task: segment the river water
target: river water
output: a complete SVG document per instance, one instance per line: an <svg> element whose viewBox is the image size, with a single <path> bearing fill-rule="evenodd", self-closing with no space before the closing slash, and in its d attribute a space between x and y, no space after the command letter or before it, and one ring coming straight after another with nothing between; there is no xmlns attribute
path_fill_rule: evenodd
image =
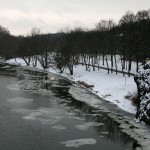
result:
<svg viewBox="0 0 150 150"><path fill-rule="evenodd" d="M136 141L131 138L126 134L121 132L119 128L119 124L112 119L107 113L99 109L94 108L83 102L76 100L69 92L70 89L74 87L80 89L84 91L81 87L57 75L44 73L40 72L27 70L20 67L6 65L1 63L0 66L0 149L3 150L71 150L75 149L76 150L134 150L137 144ZM94 97L92 94L88 93L89 98Z"/></svg>

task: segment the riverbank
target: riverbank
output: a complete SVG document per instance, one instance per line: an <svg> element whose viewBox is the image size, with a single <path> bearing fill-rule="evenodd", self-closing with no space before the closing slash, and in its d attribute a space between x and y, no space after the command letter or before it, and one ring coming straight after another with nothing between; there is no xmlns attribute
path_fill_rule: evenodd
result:
<svg viewBox="0 0 150 150"><path fill-rule="evenodd" d="M51 67L46 71L51 72L57 74L58 74L67 78L70 80L77 82L84 82L88 84L88 85L92 85L94 87L90 90L104 100L108 101L111 103L115 104L120 108L123 110L127 111L127 112L135 114L136 112L136 107L132 104L131 100L124 98L127 97L128 97L132 95L135 95L137 90L136 85L132 76L130 77L129 77L126 75L124 76L121 74L116 75L114 71L114 73L107 74L107 71L102 69L98 70L92 71L92 67L87 71L85 70L85 66L79 65L78 65L74 67L74 74L72 75L70 75L69 70L66 69L61 75L58 70L55 70ZM7 63L12 64L24 66L26 66L26 65L22 59L17 58L16 60L14 59L8 60ZM41 65L38 62L37 68L42 69Z"/></svg>

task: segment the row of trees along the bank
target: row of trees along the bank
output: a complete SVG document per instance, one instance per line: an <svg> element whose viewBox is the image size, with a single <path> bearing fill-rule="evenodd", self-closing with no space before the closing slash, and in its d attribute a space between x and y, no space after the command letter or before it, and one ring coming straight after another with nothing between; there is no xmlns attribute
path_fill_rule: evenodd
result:
<svg viewBox="0 0 150 150"><path fill-rule="evenodd" d="M70 74L73 74L73 66L79 63L85 64L87 71L91 65L94 71L96 67L100 70L100 63L106 67L109 73L114 71L118 72L117 63L117 58L119 55L121 59L122 69L123 74L125 69L127 69L129 74L132 66L132 62L135 61L138 69L139 62L145 63L146 58L150 58L150 10L137 11L136 15L131 12L127 12L120 20L117 25L112 19L106 20L100 20L99 22L93 30L85 29L81 28L77 28L73 30L62 30L61 32L54 34L40 34L40 30L34 27L27 36L12 36L6 28L0 26L0 55L7 59L11 58L20 57L24 60L27 65L33 64L34 68L37 64L37 59L45 70L53 62L62 73L66 67L70 70Z"/></svg>

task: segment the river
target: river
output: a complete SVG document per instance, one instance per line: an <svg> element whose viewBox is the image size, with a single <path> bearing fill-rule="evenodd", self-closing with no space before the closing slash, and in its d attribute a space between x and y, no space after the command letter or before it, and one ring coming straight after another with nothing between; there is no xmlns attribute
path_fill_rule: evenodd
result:
<svg viewBox="0 0 150 150"><path fill-rule="evenodd" d="M0 149L3 150L68 150L70 149L83 150L133 150L138 146L137 142L121 131L117 122L108 115L108 113L96 108L90 106L84 102L76 100L69 91L71 88L78 89L81 91L87 92L86 95L90 98L95 98L95 96L79 86L57 75L27 70L19 67L1 63L0 66Z"/></svg>

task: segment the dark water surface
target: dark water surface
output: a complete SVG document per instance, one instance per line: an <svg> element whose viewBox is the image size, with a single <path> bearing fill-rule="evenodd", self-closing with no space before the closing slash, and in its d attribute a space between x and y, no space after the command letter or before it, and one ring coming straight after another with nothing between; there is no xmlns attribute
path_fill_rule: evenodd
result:
<svg viewBox="0 0 150 150"><path fill-rule="evenodd" d="M107 114L93 108L82 102L75 100L68 92L71 86L76 86L72 83L71 83L63 78L53 74L40 73L35 71L28 71L21 68L15 66L11 66L4 64L0 64L0 150L68 150L72 149L79 150L134 150L136 142L128 136L120 131L118 123L112 120Z"/></svg>

